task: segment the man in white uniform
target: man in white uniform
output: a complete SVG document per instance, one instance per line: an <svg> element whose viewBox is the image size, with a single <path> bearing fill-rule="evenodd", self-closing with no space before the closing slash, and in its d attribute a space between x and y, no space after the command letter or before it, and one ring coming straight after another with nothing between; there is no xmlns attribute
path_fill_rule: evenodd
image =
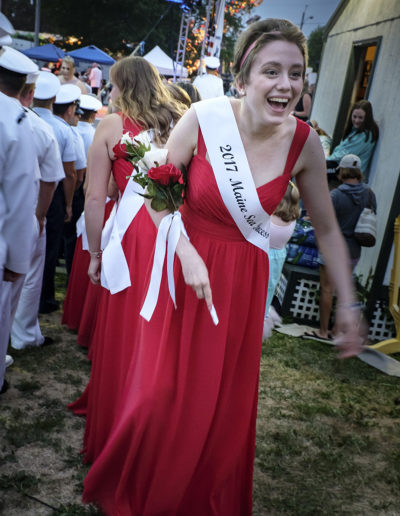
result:
<svg viewBox="0 0 400 516"><path fill-rule="evenodd" d="M84 142L86 157L87 157L89 148L93 140L95 131L94 124L97 111L101 109L102 105L100 101L96 98L91 95L82 95L80 99L80 107L83 112L78 123L77 128Z"/></svg>
<svg viewBox="0 0 400 516"><path fill-rule="evenodd" d="M51 126L43 120L32 110L28 109L27 116L33 128L33 140L37 154L40 173L36 211L33 221L33 232L34 236L30 269L25 278L13 321L11 333L11 346L16 349L23 349L28 346L38 346L51 343L52 339L43 337L41 333L38 318L38 313L44 266L46 245L46 237L45 218L53 196L57 183L65 178L58 144ZM22 106L29 107L33 100L36 79L40 76L39 89L41 94L46 89L46 95L55 96L61 85L57 79L51 73L42 71L28 76L26 84L19 96ZM13 284L13 290L19 289L19 280Z"/></svg>
<svg viewBox="0 0 400 516"><path fill-rule="evenodd" d="M75 162L77 158L74 134L69 124L64 118L68 119L73 116L81 93L79 88L74 85L63 85L55 96L45 99L37 90L34 95L34 111L44 120L52 126L58 143L65 175L65 179L59 183L54 194L47 216L46 231L46 254L39 313L49 313L58 309L59 305L55 299L55 289L54 282L55 272L60 246L62 241L64 221L72 220L72 202L75 189L76 179ZM52 105L55 115L51 113ZM37 88L39 84L40 78L38 79ZM59 103L55 105L57 98Z"/></svg>
<svg viewBox="0 0 400 516"><path fill-rule="evenodd" d="M64 255L68 278L71 272L72 264L76 241L76 224L84 208L84 200L83 183L85 178L87 161L86 156L84 142L77 128L78 123L83 112L78 104L76 111L69 121L71 127L75 137L75 141L77 158L75 162L76 176L77 177L75 190L72 205L72 219L64 224Z"/></svg>
<svg viewBox="0 0 400 516"><path fill-rule="evenodd" d="M34 212L34 184L36 169L35 150L32 143L31 130L26 114L18 100L10 97L19 93L25 82L27 74L36 72L38 68L29 58L11 48L2 46L0 50L0 210L0 394L7 390L8 385L4 378L6 354L11 324L11 285L22 274L26 274L29 268L32 242L32 216ZM13 30L7 19L1 14L0 19L0 38Z"/></svg>
<svg viewBox="0 0 400 516"><path fill-rule="evenodd" d="M224 95L223 83L222 79L218 75L218 69L220 65L220 61L217 57L207 56L204 60L206 68L206 74L197 76L193 83L194 86L198 89L202 99L203 100L210 98L218 97Z"/></svg>

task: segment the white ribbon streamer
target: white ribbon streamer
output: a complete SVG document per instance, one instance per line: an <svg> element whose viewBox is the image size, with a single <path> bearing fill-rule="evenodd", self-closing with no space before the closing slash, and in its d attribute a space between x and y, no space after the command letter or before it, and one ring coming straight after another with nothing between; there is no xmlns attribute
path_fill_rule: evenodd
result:
<svg viewBox="0 0 400 516"><path fill-rule="evenodd" d="M153 314L158 300L164 263L166 251L167 253L167 273L169 293L176 309L175 285L173 271L174 257L181 232L189 239L183 224L180 212L177 211L164 217L159 226L157 236L152 270L147 295L140 313L143 318L149 321ZM219 322L214 304L209 312L215 325Z"/></svg>
<svg viewBox="0 0 400 516"><path fill-rule="evenodd" d="M101 269L101 285L113 294L123 290L131 285L130 273L126 258L121 243L123 238L128 228L144 203L144 199L140 194L144 194L144 189L130 177L123 194L119 201L114 205L113 210L103 229L101 246L103 250Z"/></svg>
<svg viewBox="0 0 400 516"><path fill-rule="evenodd" d="M86 251L90 250L89 249L88 239L87 237L85 221L85 212L83 211L80 216L76 223L76 230L77 238L82 235L82 249ZM111 200L108 196L106 202L106 204ZM101 249L103 249L103 246L101 246Z"/></svg>
<svg viewBox="0 0 400 516"><path fill-rule="evenodd" d="M76 223L76 231L77 237L78 239L81 235L82 237L82 249L86 251L89 249L88 241L87 236L84 217L85 215L83 211L81 215L79 218Z"/></svg>

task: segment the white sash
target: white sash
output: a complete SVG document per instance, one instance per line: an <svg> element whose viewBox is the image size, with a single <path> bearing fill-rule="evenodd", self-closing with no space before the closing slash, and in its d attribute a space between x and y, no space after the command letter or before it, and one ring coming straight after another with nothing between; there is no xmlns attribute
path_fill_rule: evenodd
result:
<svg viewBox="0 0 400 516"><path fill-rule="evenodd" d="M87 237L85 221L85 212L83 211L80 216L76 223L76 230L77 238L82 235L82 249L86 251L90 250L89 249L88 241ZM106 204L111 200L108 196L106 199ZM103 247L100 248L103 249Z"/></svg>
<svg viewBox="0 0 400 516"><path fill-rule="evenodd" d="M130 177L123 193L119 201L115 204L111 213L103 229L102 234L101 247L103 250L101 266L101 285L113 294L123 290L131 285L129 269L127 262L121 243L125 233L136 215L144 203L144 199L140 194L144 194L144 189Z"/></svg>
<svg viewBox="0 0 400 516"><path fill-rule="evenodd" d="M85 218L85 214L84 210L76 223L76 230L77 238L79 238L79 236L82 236L82 249L86 251L88 251L89 248L88 243L86 230L85 225L85 221L84 216Z"/></svg>
<svg viewBox="0 0 400 516"><path fill-rule="evenodd" d="M193 104L195 109L221 196L225 205L245 239L267 253L269 248L270 217L261 205L250 169L231 105L228 97L218 97Z"/></svg>

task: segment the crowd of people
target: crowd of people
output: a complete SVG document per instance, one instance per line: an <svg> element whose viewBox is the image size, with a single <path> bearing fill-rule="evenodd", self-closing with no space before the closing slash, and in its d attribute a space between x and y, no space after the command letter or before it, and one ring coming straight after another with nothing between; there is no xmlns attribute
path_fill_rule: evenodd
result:
<svg viewBox="0 0 400 516"><path fill-rule="evenodd" d="M268 19L251 24L236 43L233 67L237 97L224 96L216 58L206 60L206 74L190 84L167 85L153 66L141 57L122 58L110 69L110 113L93 129L94 118L101 106L99 74L93 73L92 95L74 75L70 57L63 60L59 76L39 69L31 60L5 45L0 54L0 122L1 126L0 211L0 385L3 393L8 389L4 376L8 338L15 349L52 344L41 332L37 314L58 310L54 282L56 264L63 249L69 278L62 323L78 331L78 343L88 347L92 374L83 395L68 406L77 414L85 415L84 460L92 464L84 483L83 501L96 503L107 515L251 515L252 487L259 368L265 316L285 257L285 245L298 217L300 196L314 226L330 287L337 295L335 337L342 358L358 355L363 349L365 336L350 274L359 250L348 252L347 218L343 226L336 216L341 205L356 218L349 203L360 198L361 171L359 157L340 165L341 193L329 193L325 156L318 133L293 114L304 89L307 55L306 38L296 26L286 20ZM165 201L174 188L184 188L183 205L168 209ZM355 124L352 133L364 135L366 125ZM133 165L132 148L141 150L140 161ZM9 22L0 17L0 30L10 32Z"/></svg>

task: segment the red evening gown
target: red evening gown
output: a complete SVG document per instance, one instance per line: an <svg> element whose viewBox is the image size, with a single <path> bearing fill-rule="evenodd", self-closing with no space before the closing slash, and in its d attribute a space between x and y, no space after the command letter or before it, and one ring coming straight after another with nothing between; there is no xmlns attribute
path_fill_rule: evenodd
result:
<svg viewBox="0 0 400 516"><path fill-rule="evenodd" d="M62 324L67 325L69 329L78 331L77 343L82 346L89 347L91 338L96 321L97 305L101 290L101 287L91 283L88 274L88 269L90 261L90 254L86 251L82 249L82 235L77 238L74 254L73 261L63 308ZM114 204L113 200L106 203L105 209L104 222L108 219Z"/></svg>
<svg viewBox="0 0 400 516"><path fill-rule="evenodd" d="M122 246L130 270L131 286L122 291L112 295L103 288L99 301L96 322L91 344L92 369L89 383L81 398L69 407L79 414L85 413L86 403L86 422L84 442L85 461L92 462L101 451L108 437L121 387L123 385L127 369L134 354L138 323L140 319L139 314L147 285L145 272L151 259L156 235L156 228L146 209L143 205L128 228L122 240ZM119 189L123 192L127 183L127 178L132 172L132 165L124 159L118 158L113 161L112 172ZM124 119L123 126L124 133L128 131L135 135L142 130L128 119Z"/></svg>
<svg viewBox="0 0 400 516"><path fill-rule="evenodd" d="M207 265L215 307L219 317L219 326L214 326L204 300L198 300L193 290L185 284L178 259L175 268L177 311L168 298L164 275L159 303L150 322L142 320L135 358L131 365L111 435L101 454L93 464L84 482L83 501L97 503L108 516L244 516L252 514L252 485L259 372L264 312L268 281L268 259L264 252L244 239L222 201L211 166L205 158L206 150L203 138L199 130L198 153L191 161L187 196L182 211L185 226L191 241ZM299 120L283 174L257 189L260 200L265 210L271 215L285 193L292 169L309 134L309 127ZM120 320L120 325L129 326L128 317Z"/></svg>
<svg viewBox="0 0 400 516"><path fill-rule="evenodd" d="M77 238L74 254L66 295L64 302L63 309L62 324L65 324L69 329L78 330L80 322L88 285L89 283L89 278L87 273L90 261L90 254L82 249L82 235Z"/></svg>

